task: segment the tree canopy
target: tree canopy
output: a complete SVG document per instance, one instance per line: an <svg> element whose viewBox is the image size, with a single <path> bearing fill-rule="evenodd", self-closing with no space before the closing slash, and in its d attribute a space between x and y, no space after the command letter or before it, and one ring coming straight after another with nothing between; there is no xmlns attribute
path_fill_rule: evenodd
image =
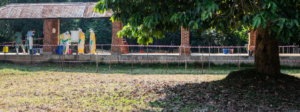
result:
<svg viewBox="0 0 300 112"><path fill-rule="evenodd" d="M300 0L135 0L130 2L122 0L105 0L99 1L95 8L95 10L101 13L107 10L112 10L114 13L111 19L115 21L120 21L127 24L122 31L117 34L120 36L127 36L131 38L135 38L138 37L138 42L141 44L148 44L152 42L153 38L164 38L163 31L174 31L181 27L188 29L194 29L198 32L213 28L219 31L227 32L229 30L236 29L240 27L240 26L257 31L256 35L255 56L255 67L259 72L276 74L280 73L280 66L278 50L278 40L281 39L285 41L292 39L299 41L299 37L300 29L299 24L300 20L299 18Z"/></svg>
<svg viewBox="0 0 300 112"><path fill-rule="evenodd" d="M181 26L187 29L191 28L200 32L204 30L213 28L224 31L238 28L241 25L249 29L257 29L260 25L264 28L268 28L272 34L275 34L277 38L282 39L286 41L290 38L298 38L300 30L299 25L299 7L300 0L137 0L128 2L123 0L105 0L99 1L95 9L97 11L102 12L106 10L111 10L114 12L112 20L116 21L120 21L127 24L119 34L120 36L123 35L130 37L137 37L140 44L148 44L152 42L152 37L160 38L164 38L163 31L175 31Z"/></svg>

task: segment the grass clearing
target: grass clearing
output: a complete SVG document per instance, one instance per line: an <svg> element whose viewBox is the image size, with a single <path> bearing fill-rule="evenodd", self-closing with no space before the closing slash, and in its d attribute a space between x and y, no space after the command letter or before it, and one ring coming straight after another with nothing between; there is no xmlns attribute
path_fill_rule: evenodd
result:
<svg viewBox="0 0 300 112"><path fill-rule="evenodd" d="M200 102L193 102L193 99L186 99L198 96L204 99L208 98L207 93L194 88L204 88L208 91L212 91L216 86L212 82L224 79L228 75L224 74L198 74L189 71L194 69L195 72L199 70L190 67L186 75L183 71L176 73L179 70L176 65L171 66L169 69L171 73L165 74L165 69L160 66L145 67L145 65L135 68L133 75L130 75L130 67L120 64L119 66L115 65L109 71L107 65L100 65L99 73L95 73L95 66L87 64L75 65L67 65L64 69L65 71L61 72L61 66L54 64L30 65L28 72L26 66L6 63L8 64L0 63L0 111L86 111L147 111L178 110L192 111L196 109L204 110L214 110L218 109L218 106L209 104L209 102L202 103ZM258 97L251 93L245 93L244 97L249 98ZM213 98L224 98L225 94L216 94ZM180 93L172 91L174 87L182 92ZM226 71L229 69L213 68L220 71ZM239 92L239 89L230 89L231 92ZM272 99L270 96L266 102L279 99ZM206 83L212 83L205 86L200 86ZM292 74L295 76L299 77L299 74ZM192 94L189 92L197 93L197 95ZM253 100L253 102L260 102L257 100ZM282 104L272 104L280 106ZM182 87L186 88L181 90Z"/></svg>
<svg viewBox="0 0 300 112"><path fill-rule="evenodd" d="M114 63L111 65L111 69L109 69L109 64L99 63L98 73L105 74L129 74L133 75L150 74L152 75L157 74L165 75L166 74L173 74L171 75L178 74L202 74L202 63L187 63L187 69L185 70L185 63L169 63L167 72L166 70L166 64L160 63L153 63L148 66L144 63L134 64L133 66L133 70L131 73L131 64L120 63L118 64ZM61 63L52 63L32 64L28 65L28 72L27 72L27 65L23 65L13 64L9 62L7 63L0 63L0 69L4 70L7 69L13 69L19 71L23 71L22 73L35 72L43 71L44 72L55 72L62 71L62 67ZM95 73L97 69L96 67L96 63L64 63L63 72L70 73ZM238 69L237 64L230 64L216 65L212 63L209 69L208 63L204 63L204 67L203 72L204 74L219 75L228 74L233 71L237 71ZM300 74L300 67L295 67L281 66L281 72L288 74ZM240 70L253 69L255 65L241 63Z"/></svg>

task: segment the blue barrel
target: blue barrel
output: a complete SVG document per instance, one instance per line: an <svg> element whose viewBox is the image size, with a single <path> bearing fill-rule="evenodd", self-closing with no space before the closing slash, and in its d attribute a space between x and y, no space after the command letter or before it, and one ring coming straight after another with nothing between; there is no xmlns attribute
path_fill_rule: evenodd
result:
<svg viewBox="0 0 300 112"><path fill-rule="evenodd" d="M231 49L227 49L229 54L231 54Z"/></svg>
<svg viewBox="0 0 300 112"><path fill-rule="evenodd" d="M55 54L63 54L63 50L64 46L60 45L62 46L57 46L57 53Z"/></svg>
<svg viewBox="0 0 300 112"><path fill-rule="evenodd" d="M226 54L228 53L228 49L223 49L223 53Z"/></svg>
<svg viewBox="0 0 300 112"><path fill-rule="evenodd" d="M36 54L37 50L36 52L36 49L32 49L33 54Z"/></svg>

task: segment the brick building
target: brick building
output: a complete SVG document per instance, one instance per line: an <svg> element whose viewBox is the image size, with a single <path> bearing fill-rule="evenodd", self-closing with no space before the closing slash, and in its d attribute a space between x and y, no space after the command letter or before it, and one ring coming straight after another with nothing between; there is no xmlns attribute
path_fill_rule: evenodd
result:
<svg viewBox="0 0 300 112"><path fill-rule="evenodd" d="M0 19L17 19L21 20L28 19L44 19L44 24L43 28L44 32L44 45L50 45L43 47L43 54L51 54L56 47L56 45L59 45L60 26L60 19L93 19L110 18L114 12L110 11L107 11L102 14L96 12L95 13L93 9L97 3L96 2L76 3L73 2L69 3L41 3L19 4L9 4L5 6L1 7L0 14ZM128 52L128 47L113 46L118 45L126 44L122 38L118 38L117 33L118 31L122 30L123 26L122 22L112 22L112 45L111 49L113 54L120 54ZM188 30L181 28L181 46L188 47L190 42L190 33ZM180 48L180 54L186 54L190 56L191 52L190 48Z"/></svg>

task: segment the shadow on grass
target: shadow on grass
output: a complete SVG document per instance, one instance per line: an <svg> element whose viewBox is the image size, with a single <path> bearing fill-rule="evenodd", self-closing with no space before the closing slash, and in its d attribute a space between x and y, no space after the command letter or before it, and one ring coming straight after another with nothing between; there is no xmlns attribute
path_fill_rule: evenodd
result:
<svg viewBox="0 0 300 112"><path fill-rule="evenodd" d="M166 86L160 91L156 92L156 94L165 94L166 96L150 103L151 106L161 108L166 111L300 111L300 80L299 78L283 74L273 75L269 75L261 74L254 70L248 70L239 71L235 72L231 72L225 79L217 81L210 82L194 83L188 83L180 85L173 86ZM152 111L154 110L148 109L140 109L143 111Z"/></svg>

